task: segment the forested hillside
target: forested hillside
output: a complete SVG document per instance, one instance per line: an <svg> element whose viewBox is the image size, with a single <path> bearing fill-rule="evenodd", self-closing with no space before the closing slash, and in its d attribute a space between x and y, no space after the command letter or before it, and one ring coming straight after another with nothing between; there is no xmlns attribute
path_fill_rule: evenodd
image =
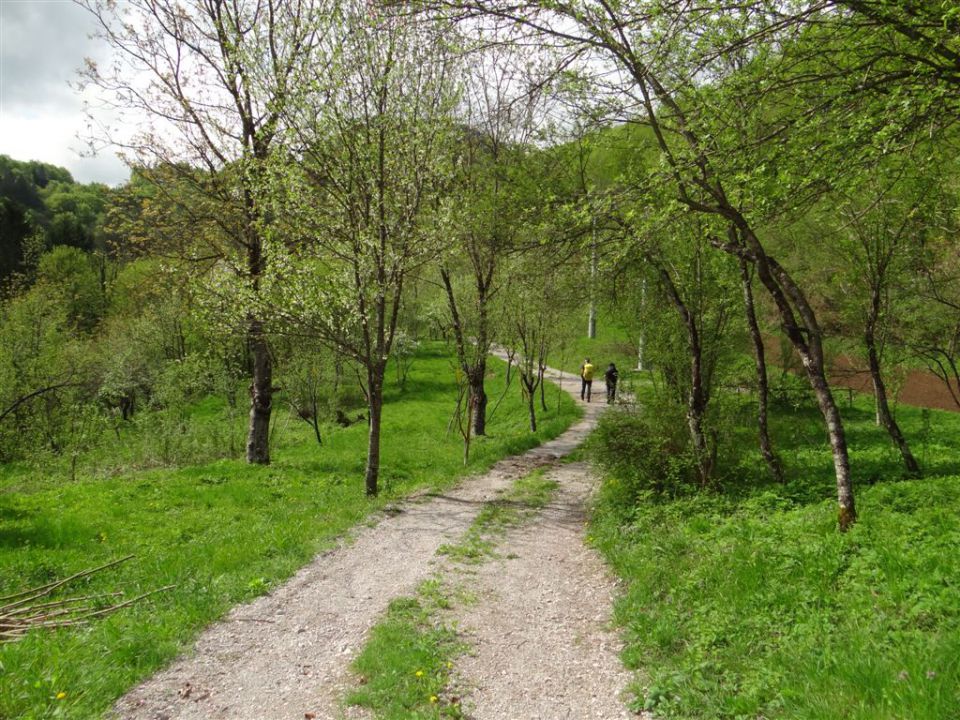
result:
<svg viewBox="0 0 960 720"><path fill-rule="evenodd" d="M0 281L6 282L13 274L28 274L35 270L40 255L55 246L70 246L85 250L104 249L105 240L100 233L101 216L109 192L106 186L94 184L86 185L75 182L67 170L40 162L21 162L0 154L0 237L4 238L0 252Z"/></svg>

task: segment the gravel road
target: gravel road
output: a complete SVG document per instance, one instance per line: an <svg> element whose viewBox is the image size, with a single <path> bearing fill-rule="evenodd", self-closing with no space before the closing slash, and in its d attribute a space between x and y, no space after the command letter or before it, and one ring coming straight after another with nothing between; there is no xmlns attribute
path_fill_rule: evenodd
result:
<svg viewBox="0 0 960 720"><path fill-rule="evenodd" d="M593 481L584 464L560 465L555 461L575 449L591 430L602 405L594 399L583 419L561 436L522 455L503 460L485 475L469 478L444 495L425 495L408 500L395 512L382 514L373 525L363 526L338 547L318 556L279 589L238 608L201 635L193 650L128 693L114 706L114 716L134 720L210 719L255 720L318 718L333 720L344 717L341 699L354 680L348 666L363 644L367 632L395 596L410 595L431 574L444 571L443 560L435 554L439 546L456 540L467 530L482 506L534 468L548 466L562 485L548 509L508 535L512 560L491 560L477 571L481 603L466 610L462 620L475 649L457 669L468 693L465 708L476 717L508 720L576 718L580 720L629 717L617 699L628 678L618 661L616 638L605 630L614 587L597 555L583 545L584 503ZM579 394L579 380L566 376L561 387Z"/></svg>
<svg viewBox="0 0 960 720"><path fill-rule="evenodd" d="M499 543L500 553L473 574L469 584L480 600L456 612L455 619L473 650L457 662L457 679L467 717L471 720L564 720L608 720L638 717L627 710L620 696L631 678L618 659L620 641L609 629L610 611L617 587L598 554L584 544L586 517L585 507L595 481L588 465L580 462L551 469L546 476L560 484L549 505L530 521L509 532Z"/></svg>

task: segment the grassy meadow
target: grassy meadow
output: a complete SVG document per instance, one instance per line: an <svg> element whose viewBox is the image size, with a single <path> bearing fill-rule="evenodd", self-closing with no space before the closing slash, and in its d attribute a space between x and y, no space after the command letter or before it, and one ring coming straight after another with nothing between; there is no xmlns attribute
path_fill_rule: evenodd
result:
<svg viewBox="0 0 960 720"><path fill-rule="evenodd" d="M908 479L884 430L874 424L872 397L855 397L844 409L860 519L848 534L837 533L834 473L820 417L811 403L777 407L772 419L776 445L788 470L789 483L779 486L766 479L759 453L747 455L725 473L720 491L659 496L641 491L635 502L624 505L625 479L606 477L592 520L591 539L625 581L625 591L616 608L616 620L625 633L624 661L639 673L633 689L635 707L653 710L657 717L712 720L946 720L960 717L960 478L960 415L901 406L897 416L925 472L921 479ZM743 436L726 440L754 448L755 441L743 429ZM753 412L745 399L742 412Z"/></svg>
<svg viewBox="0 0 960 720"><path fill-rule="evenodd" d="M222 459L187 466L139 467L130 449L148 441L137 436L99 445L98 458L84 458L75 482L59 464L46 471L23 465L0 468L0 597L134 553L134 560L66 587L61 596L90 595L121 590L128 596L169 585L173 588L81 628L31 633L21 641L0 645L0 719L97 718L124 691L186 649L199 631L234 605L268 591L374 511L416 490L448 486L464 474L482 471L503 456L521 451L563 431L580 413L565 393L559 406L552 392L538 434L530 435L517 383L513 384L488 428L489 437L473 439L469 466L463 467L461 437L446 430L456 399L453 365L443 345L425 345L415 360L404 387L388 383L383 425L381 495L371 501L362 493L367 427L362 421L347 428L325 427L323 446L318 446L309 427L276 403L272 466L250 466L238 459ZM189 435L214 437L242 449L246 418L213 397L192 407L185 420ZM505 364L495 360L490 363L489 393L495 401L503 389ZM139 423L136 433L149 433L149 423Z"/></svg>

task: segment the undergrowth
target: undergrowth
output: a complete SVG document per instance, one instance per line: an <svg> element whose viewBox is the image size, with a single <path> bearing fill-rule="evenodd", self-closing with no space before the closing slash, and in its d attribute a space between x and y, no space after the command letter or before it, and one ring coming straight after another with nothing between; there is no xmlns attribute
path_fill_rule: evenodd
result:
<svg viewBox="0 0 960 720"><path fill-rule="evenodd" d="M422 584L415 597L401 597L390 602L386 615L372 629L363 650L352 665L359 676L359 687L349 693L346 699L348 704L370 708L380 720L416 720L432 718L463 718L458 698L446 692L454 658L466 648L457 636L456 629L444 623L438 616L438 610L449 606L446 592L438 579L431 579Z"/></svg>
<svg viewBox="0 0 960 720"><path fill-rule="evenodd" d="M839 720L943 720L960 717L960 502L960 471L956 441L960 416L936 412L900 407L899 418L917 455L925 459L925 478L908 480L883 429L875 426L869 398L858 398L844 409L856 485L859 521L847 534L837 533L832 464L818 416L812 407L779 408L774 417L775 443L788 469L789 482L783 486L769 482L757 454L744 456L723 474L721 490L702 492L625 472L628 459L606 463L608 471L592 520L592 538L627 584L616 610L616 619L625 631L624 661L638 672L634 704L663 718ZM622 422L612 414L604 423Z"/></svg>

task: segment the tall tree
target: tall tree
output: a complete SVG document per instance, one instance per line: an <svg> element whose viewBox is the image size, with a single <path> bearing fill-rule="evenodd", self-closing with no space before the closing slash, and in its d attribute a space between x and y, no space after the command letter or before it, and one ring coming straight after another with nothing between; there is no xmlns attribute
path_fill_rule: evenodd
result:
<svg viewBox="0 0 960 720"><path fill-rule="evenodd" d="M585 65L584 70L621 116L643 121L651 126L661 153L666 180L670 181L680 205L718 221L716 247L752 264L778 311L783 329L799 355L825 421L836 475L839 529L846 530L857 520L846 436L840 413L827 381L822 330L813 306L790 272L771 253L757 221L763 214L744 202L757 197L744 195L745 179L753 179L763 167L740 175L728 172L724 162L725 147L712 117L713 103L726 98L714 92L730 74L729 69L715 62L732 41L725 33L734 33L741 41L762 28L780 21L758 9L748 23L732 23L729 18L739 19L735 7L728 15L720 5L711 13L688 12L687 4L665 4L641 0L612 4L574 1L561 3L531 2L456 2L458 8L520 24L569 47L593 52L595 66ZM732 241L722 239L727 225L736 229ZM757 117L769 106L761 104ZM757 73L750 80L760 82ZM766 142L781 139L775 135Z"/></svg>
<svg viewBox="0 0 960 720"><path fill-rule="evenodd" d="M182 168L182 179L195 184L197 191L187 209L209 220L217 242L199 255L219 257L255 296L268 265L254 184L279 135L281 117L294 87L301 82L310 63L319 21L325 19L319 0L266 0L252 4L218 0L132 0L120 4L109 0L78 0L97 19L100 35L115 50L115 61L102 68L89 60L83 78L101 90L105 99L135 121L140 130L128 135L107 127L97 138L119 146L142 167ZM271 358L263 318L251 309L245 314L246 336L251 356L250 410L246 454L249 463L269 464L269 429L273 394Z"/></svg>
<svg viewBox="0 0 960 720"><path fill-rule="evenodd" d="M272 274L270 303L293 331L317 337L361 365L368 407L369 437L365 477L366 493L376 495L380 470L380 438L386 368L397 334L403 293L411 273L437 257L447 226L447 212L440 200L452 177L454 84L449 39L428 19L390 15L359 0L340 4L335 16L338 30L321 39L324 62L317 67L285 116L293 155L277 153L268 191L277 218L269 244L278 257Z"/></svg>
<svg viewBox="0 0 960 720"><path fill-rule="evenodd" d="M472 402L473 434L486 435L487 397L485 390L487 359L494 337L491 304L500 290L500 266L509 252L516 248L525 213L533 206L531 169L533 141L539 137L543 123L543 107L549 85L542 62L521 48L509 49L499 44L475 50L470 56L460 113L465 126L457 179L447 200L456 220L450 225L454 241L439 262L439 271L447 299L459 367L467 381Z"/></svg>

